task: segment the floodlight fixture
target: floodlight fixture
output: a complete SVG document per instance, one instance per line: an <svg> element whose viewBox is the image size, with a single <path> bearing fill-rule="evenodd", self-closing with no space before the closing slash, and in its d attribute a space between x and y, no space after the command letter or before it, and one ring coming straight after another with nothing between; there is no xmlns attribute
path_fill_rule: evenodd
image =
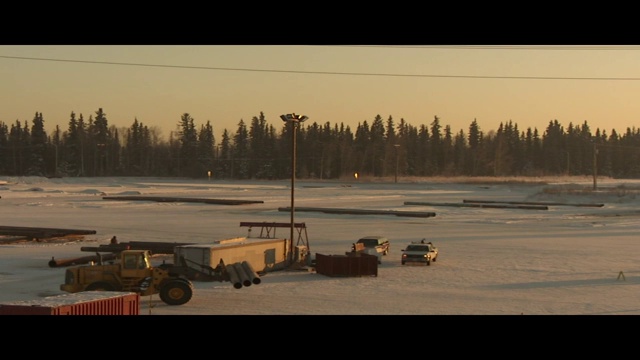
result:
<svg viewBox="0 0 640 360"><path fill-rule="evenodd" d="M304 115L300 115L293 113L289 114L285 114L280 116L281 119L286 122L303 122L307 120L309 118L308 117Z"/></svg>

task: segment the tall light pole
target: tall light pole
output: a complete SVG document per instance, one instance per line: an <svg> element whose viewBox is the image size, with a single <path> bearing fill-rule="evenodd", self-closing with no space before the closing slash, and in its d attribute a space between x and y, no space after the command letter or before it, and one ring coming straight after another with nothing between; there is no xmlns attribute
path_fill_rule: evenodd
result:
<svg viewBox="0 0 640 360"><path fill-rule="evenodd" d="M398 179L399 158L399 144L394 144L395 150L396 159L395 170L395 183L397 183Z"/></svg>
<svg viewBox="0 0 640 360"><path fill-rule="evenodd" d="M224 177L224 171L222 171L222 165L220 160L221 152L221 148L222 144L218 144L216 145L215 146L215 164L214 171L216 171L215 175L219 178L220 178L220 174L223 174Z"/></svg>
<svg viewBox="0 0 640 360"><path fill-rule="evenodd" d="M298 115L294 113L290 114L287 114L279 116L283 121L291 124L292 142L292 152L291 156L292 160L291 167L291 190L290 229L290 237L289 260L289 265L293 264L293 243L295 223L294 220L294 188L295 184L296 162L296 124L302 123L308 119L308 117L303 115Z"/></svg>

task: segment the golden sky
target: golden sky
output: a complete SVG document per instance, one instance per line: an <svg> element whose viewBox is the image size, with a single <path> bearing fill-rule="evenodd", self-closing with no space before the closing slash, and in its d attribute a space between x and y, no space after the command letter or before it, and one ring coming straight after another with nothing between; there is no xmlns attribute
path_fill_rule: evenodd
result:
<svg viewBox="0 0 640 360"><path fill-rule="evenodd" d="M71 112L87 119L102 107L110 125L129 127L135 119L149 127L156 127L164 137L176 129L183 113L190 113L197 127L211 121L217 141L225 128L234 134L241 119L248 125L253 117L263 112L268 123L279 129L283 124L280 114L296 113L309 116L306 124L343 124L355 129L359 123L370 122L379 114L385 121L391 116L397 125L401 119L414 126L430 125L436 115L442 126L450 126L453 133L467 132L474 118L485 134L512 120L521 132L536 127L541 135L551 120L557 120L565 127L587 123L594 134L596 129L621 133L638 127L640 111L640 46L605 45L553 46L514 45L490 46L392 46L374 45L354 46L190 45L93 45L0 46L0 121L10 125L18 121L30 123L36 112L42 113L49 135L57 125L66 131Z"/></svg>

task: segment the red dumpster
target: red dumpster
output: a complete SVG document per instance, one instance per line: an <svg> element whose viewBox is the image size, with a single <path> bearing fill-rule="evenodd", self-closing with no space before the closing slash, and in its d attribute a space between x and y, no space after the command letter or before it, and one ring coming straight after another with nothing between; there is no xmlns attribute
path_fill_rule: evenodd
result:
<svg viewBox="0 0 640 360"><path fill-rule="evenodd" d="M139 294L128 292L100 291L87 291L76 293L66 294L34 300L8 302L0 304L0 315L139 315L140 298Z"/></svg>

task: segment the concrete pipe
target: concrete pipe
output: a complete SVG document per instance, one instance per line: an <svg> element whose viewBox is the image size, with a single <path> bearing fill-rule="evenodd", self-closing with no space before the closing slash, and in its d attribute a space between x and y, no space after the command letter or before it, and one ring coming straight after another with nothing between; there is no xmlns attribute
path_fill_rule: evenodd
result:
<svg viewBox="0 0 640 360"><path fill-rule="evenodd" d="M252 285L252 282L250 278L249 274L247 274L245 270L242 266L241 263L234 263L233 265L243 285L247 287Z"/></svg>
<svg viewBox="0 0 640 360"><path fill-rule="evenodd" d="M233 284L234 288L239 289L243 286L241 281L240 280L236 270L233 266L233 264L225 266L228 274L229 274L230 282Z"/></svg>
<svg viewBox="0 0 640 360"><path fill-rule="evenodd" d="M247 261L243 261L241 264L245 271L249 276L253 284L260 284L261 280L258 274L254 271L252 267Z"/></svg>

